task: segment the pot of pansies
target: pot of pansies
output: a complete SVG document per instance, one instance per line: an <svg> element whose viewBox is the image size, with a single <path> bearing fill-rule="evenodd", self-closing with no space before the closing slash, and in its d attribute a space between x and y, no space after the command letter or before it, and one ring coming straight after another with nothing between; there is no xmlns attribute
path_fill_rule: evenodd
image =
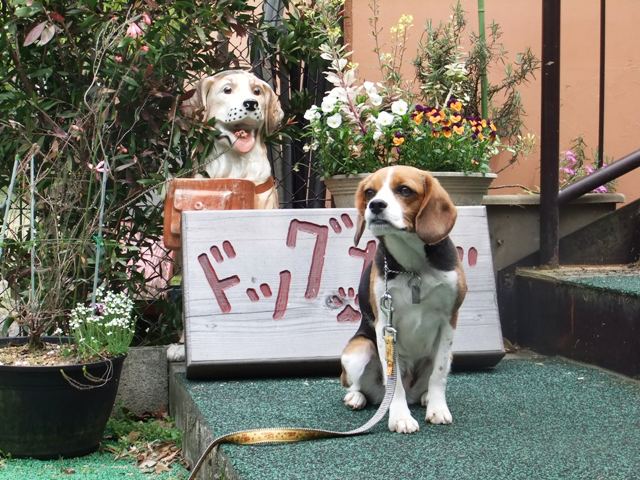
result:
<svg viewBox="0 0 640 480"><path fill-rule="evenodd" d="M408 165L430 171L436 176L458 205L476 205L481 203L488 188L497 175L491 172L490 160L505 150L511 153L511 165L517 156L531 148L534 139L529 135L521 136L520 107L516 86L530 77L538 64L532 54L522 55L528 62L520 68L521 77L511 76L498 85L491 85L490 98L496 92L505 90L505 104L498 108L489 100L484 109L500 117L500 122L481 117L478 64L499 58L493 47L475 48L467 54L462 53L460 34L464 26L463 11L458 3L450 22L435 28L428 22L425 33L431 42L419 45L415 61L416 78L407 82L402 75L402 62L406 52L407 31L412 27L413 16L403 14L389 32L393 46L390 53L383 53L380 37L379 8L373 1L371 22L374 48L384 82L376 83L357 80L357 65L350 61L351 56L334 26L340 14L340 3L326 2L307 13L314 27L314 33L324 40L320 47L320 55L327 63L324 75L332 87L325 95L320 104L311 106L304 115L308 151L336 205L340 207L353 206L353 192L360 179L380 167L391 165ZM501 143L496 123L510 123L510 128L502 128L508 142Z"/></svg>
<svg viewBox="0 0 640 480"><path fill-rule="evenodd" d="M430 171L438 178L458 205L479 205L491 182L497 176L490 171L489 160L503 149L497 134L495 125L488 119L465 115L464 106L460 100L449 96L442 106L412 103L408 95L406 99L399 92L386 89L383 85L370 82L355 83L355 68L337 60L332 62L327 78L336 85L323 98L321 105L315 105L305 111L307 146L321 172L326 186L331 191L336 207L349 207L353 205L353 195L359 179L381 167L391 165L408 165ZM325 47L324 58L331 58L329 47Z"/></svg>
<svg viewBox="0 0 640 480"><path fill-rule="evenodd" d="M125 293L117 293L99 288L94 299L89 305L79 304L69 313L68 333L57 327L53 337L36 335L0 338L0 446L0 452L16 457L29 457L43 459L80 456L95 451L98 447L114 404L123 363L134 333L134 323L132 318L133 302ZM41 322L42 327L31 331L47 331L46 322Z"/></svg>
<svg viewBox="0 0 640 480"><path fill-rule="evenodd" d="M408 165L431 171L458 205L479 205L496 175L490 171L489 160L500 151L501 146L494 123L484 118L465 116L463 103L455 98L449 98L444 106L413 104L402 98L386 99L380 94L382 87L366 81L361 86L337 87L328 92L320 106L313 106L304 114L308 122L309 150L314 152L326 186L331 192L337 207L349 207L353 205L353 194L360 179L381 167L391 165Z"/></svg>

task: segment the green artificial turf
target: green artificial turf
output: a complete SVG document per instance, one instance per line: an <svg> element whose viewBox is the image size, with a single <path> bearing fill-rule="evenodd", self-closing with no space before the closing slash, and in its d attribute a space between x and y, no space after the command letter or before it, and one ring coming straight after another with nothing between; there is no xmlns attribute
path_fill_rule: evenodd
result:
<svg viewBox="0 0 640 480"><path fill-rule="evenodd" d="M138 480L183 480L187 478L187 471L182 466L172 466L171 471L153 475L142 473L136 466L134 460L115 460L113 454L97 452L83 457L69 459L49 460L45 461L30 459L0 459L0 480L113 480L117 479Z"/></svg>
<svg viewBox="0 0 640 480"><path fill-rule="evenodd" d="M613 291L637 297L640 297L640 274L636 275L612 275L586 276L581 276L569 277L568 280L574 283L602 290Z"/></svg>
<svg viewBox="0 0 640 480"><path fill-rule="evenodd" d="M417 406L411 411L421 422L421 431L412 435L390 434L384 422L375 427L372 433L358 437L279 445L247 446L225 445L221 447L242 480L417 479L492 479L596 479L611 480L640 478L640 384L601 370L558 359L526 360L503 360L494 371L455 373L449 377L448 400L455 422L449 426L429 426L423 423L424 410ZM363 424L373 412L372 407L356 413L342 406L343 391L336 378L257 380L213 382L186 380L183 375L181 379L216 435L247 428L283 426L316 427L347 430Z"/></svg>

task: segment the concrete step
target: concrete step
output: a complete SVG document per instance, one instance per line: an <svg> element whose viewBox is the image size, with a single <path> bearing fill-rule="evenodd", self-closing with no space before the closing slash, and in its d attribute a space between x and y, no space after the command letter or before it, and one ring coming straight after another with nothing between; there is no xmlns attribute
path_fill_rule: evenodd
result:
<svg viewBox="0 0 640 480"><path fill-rule="evenodd" d="M336 480L362 478L370 480L406 479L509 480L516 478L563 479L605 478L609 480L636 478L640 465L637 447L640 443L640 383L600 369L557 358L510 355L492 370L453 373L449 378L448 401L455 423L445 426L425 425L423 407L412 407L412 414L420 421L421 431L411 435L390 433L384 420L367 435L342 439L328 439L294 444L250 446L224 445L211 455L201 479L250 480ZM211 381L190 381L175 365L170 375L171 412L184 434L185 455L192 465L213 436L248 428L294 426L350 429L362 424L374 413L372 406L358 412L348 409L341 403L344 392L337 378L301 378Z"/></svg>
<svg viewBox="0 0 640 480"><path fill-rule="evenodd" d="M516 274L516 293L518 301L517 343L545 354L560 355L601 366L631 376L640 376L640 265L635 263L626 265L604 265L563 266L557 269L519 268Z"/></svg>

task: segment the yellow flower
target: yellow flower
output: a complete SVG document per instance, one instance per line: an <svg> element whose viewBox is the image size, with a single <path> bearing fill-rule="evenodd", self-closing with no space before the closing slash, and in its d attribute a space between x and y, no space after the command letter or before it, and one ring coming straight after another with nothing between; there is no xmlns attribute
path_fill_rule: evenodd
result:
<svg viewBox="0 0 640 480"><path fill-rule="evenodd" d="M498 130L497 129L494 123L492 122L490 122L489 127L490 125L490 129L494 132Z"/></svg>
<svg viewBox="0 0 640 480"><path fill-rule="evenodd" d="M403 137L395 137L392 140L392 144L393 142L394 146L398 146L402 145L405 141L405 138Z"/></svg>
<svg viewBox="0 0 640 480"><path fill-rule="evenodd" d="M444 127L442 131L444 137L449 138L451 137L452 133L451 128L447 127Z"/></svg>
<svg viewBox="0 0 640 480"><path fill-rule="evenodd" d="M458 100L456 101L450 102L449 106L452 111L460 113L463 107L462 103Z"/></svg>
<svg viewBox="0 0 640 480"><path fill-rule="evenodd" d="M423 112L417 112L413 118L413 122L414 121L416 125L420 125L422 123L423 119Z"/></svg>
<svg viewBox="0 0 640 480"><path fill-rule="evenodd" d="M477 138L479 139L477 140L483 141L485 138L483 134L482 133L478 133Z"/></svg>
<svg viewBox="0 0 640 480"><path fill-rule="evenodd" d="M451 115L449 118L452 123L459 123L462 119L461 115Z"/></svg>
<svg viewBox="0 0 640 480"><path fill-rule="evenodd" d="M481 124L482 128L486 128L487 127L487 123L486 119L482 119L481 122Z"/></svg>
<svg viewBox="0 0 640 480"><path fill-rule="evenodd" d="M464 127L462 126L455 126L454 125L453 130L456 134L460 134L464 133Z"/></svg>

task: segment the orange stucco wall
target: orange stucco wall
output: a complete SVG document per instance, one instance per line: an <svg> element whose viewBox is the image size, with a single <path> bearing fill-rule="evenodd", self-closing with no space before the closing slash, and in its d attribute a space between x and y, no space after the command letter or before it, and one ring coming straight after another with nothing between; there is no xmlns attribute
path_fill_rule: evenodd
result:
<svg viewBox="0 0 640 480"><path fill-rule="evenodd" d="M561 150L566 150L573 138L582 134L592 152L597 150L598 121L599 29L599 0L563 0L562 5L561 71ZM607 26L606 67L605 156L617 159L640 148L640 50L640 0L608 0L606 22ZM528 46L541 58L541 0L485 0L486 24L497 21L503 32L502 41L511 57ZM382 51L389 51L389 29L403 13L413 14L415 26L410 30L407 54L403 71L406 78L414 78L412 60L426 20L431 18L435 24L448 18L454 0L378 0L380 11L380 22L384 29L381 39L387 45ZM351 43L361 80L381 80L370 31L369 19L371 15L369 0L348 0L347 5L346 39ZM501 173L493 186L520 184L530 188L539 186L539 147L534 152L514 166ZM536 135L539 145L541 92L540 73L535 80L521 89L524 107L527 113L525 121L528 131ZM640 197L640 171L635 171L621 178L617 185L617 191L626 195L627 202ZM467 14L468 30L477 31L477 0L462 0L462 5ZM492 190L492 193L521 193L519 188ZM499 169L501 161L497 160L494 170Z"/></svg>

